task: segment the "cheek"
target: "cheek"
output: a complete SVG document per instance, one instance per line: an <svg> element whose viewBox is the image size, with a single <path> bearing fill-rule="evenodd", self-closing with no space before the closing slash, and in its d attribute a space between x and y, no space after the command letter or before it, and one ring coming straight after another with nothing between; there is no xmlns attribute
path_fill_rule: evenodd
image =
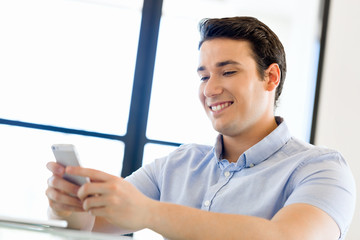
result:
<svg viewBox="0 0 360 240"><path fill-rule="evenodd" d="M202 105L204 105L205 99L205 97L203 93L204 91L204 84L200 84L198 91L198 93L199 99Z"/></svg>

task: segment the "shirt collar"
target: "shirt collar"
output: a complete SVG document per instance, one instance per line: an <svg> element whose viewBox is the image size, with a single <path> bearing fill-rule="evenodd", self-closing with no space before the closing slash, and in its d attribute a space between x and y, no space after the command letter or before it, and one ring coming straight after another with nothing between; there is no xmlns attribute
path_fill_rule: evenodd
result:
<svg viewBox="0 0 360 240"><path fill-rule="evenodd" d="M278 125L278 127L272 131L272 132L259 142L254 145L243 153L239 158L236 165L240 167L252 167L260 163L265 160L273 154L283 146L291 137L289 130L283 118L277 116L275 119ZM216 140L214 148L214 153L218 162L222 161L223 143L223 138L221 134L219 134Z"/></svg>

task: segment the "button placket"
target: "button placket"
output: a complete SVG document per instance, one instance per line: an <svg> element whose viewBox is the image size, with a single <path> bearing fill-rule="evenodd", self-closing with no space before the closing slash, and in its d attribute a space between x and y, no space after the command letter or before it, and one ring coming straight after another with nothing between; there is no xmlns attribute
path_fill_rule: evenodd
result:
<svg viewBox="0 0 360 240"><path fill-rule="evenodd" d="M228 184L231 179L231 178L233 175L237 170L235 166L228 166L222 169L223 170L221 174L218 182L216 185L212 186L210 191L209 193L208 191L203 200L201 209L204 210L210 211L211 207L212 207L213 201L216 197L216 196L221 189Z"/></svg>

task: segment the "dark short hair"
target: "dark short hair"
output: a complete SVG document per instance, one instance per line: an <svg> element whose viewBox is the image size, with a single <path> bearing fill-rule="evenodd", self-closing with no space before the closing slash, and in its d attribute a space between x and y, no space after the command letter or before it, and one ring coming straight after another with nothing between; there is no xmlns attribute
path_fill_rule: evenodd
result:
<svg viewBox="0 0 360 240"><path fill-rule="evenodd" d="M276 63L278 64L281 72L280 82L276 90L275 97L275 106L278 99L281 94L286 74L286 58L284 48L276 34L266 25L257 19L252 17L232 17L230 18L207 18L200 21L199 25L199 29L201 37L199 47L200 48L204 41L205 41L217 38L225 38L248 41L251 45L254 59L256 62L258 71L261 77L264 78L265 71L271 64Z"/></svg>

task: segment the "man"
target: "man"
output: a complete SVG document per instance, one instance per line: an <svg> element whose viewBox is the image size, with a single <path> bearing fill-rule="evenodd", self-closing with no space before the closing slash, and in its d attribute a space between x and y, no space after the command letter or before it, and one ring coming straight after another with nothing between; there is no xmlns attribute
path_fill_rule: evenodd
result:
<svg viewBox="0 0 360 240"><path fill-rule="evenodd" d="M55 163L48 163L48 167L54 174L48 181L49 217L67 219L73 228L107 232L128 232L149 228L170 239L283 239L320 240L343 239L350 224L354 209L355 199L354 181L348 166L338 152L313 146L291 137L283 118L274 116L275 103L280 95L286 72L285 54L282 45L275 34L265 24L249 16L220 19L206 19L200 23L201 40L199 48L200 52L198 71L201 81L199 91L200 100L214 128L220 134L214 147L191 144L182 146L165 158L158 159L137 171L125 180L96 170L74 167L63 168ZM65 171L70 174L90 177L92 182L79 187L61 179Z"/></svg>

